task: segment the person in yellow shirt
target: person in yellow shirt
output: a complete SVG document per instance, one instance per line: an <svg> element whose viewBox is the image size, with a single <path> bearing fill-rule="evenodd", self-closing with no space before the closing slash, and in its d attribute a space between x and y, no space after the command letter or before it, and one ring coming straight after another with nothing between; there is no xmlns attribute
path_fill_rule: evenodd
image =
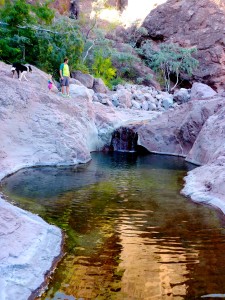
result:
<svg viewBox="0 0 225 300"><path fill-rule="evenodd" d="M68 58L64 58L64 64L63 62L60 66L60 71L59 69L61 82L62 88L62 95L65 96L70 97L69 92L69 86L70 72L68 64ZM65 90L66 88L66 92L65 94Z"/></svg>

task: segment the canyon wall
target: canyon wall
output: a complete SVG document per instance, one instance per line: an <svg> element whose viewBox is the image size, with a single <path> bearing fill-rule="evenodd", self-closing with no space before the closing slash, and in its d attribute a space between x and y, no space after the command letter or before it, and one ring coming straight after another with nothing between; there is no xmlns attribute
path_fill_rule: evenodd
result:
<svg viewBox="0 0 225 300"><path fill-rule="evenodd" d="M148 35L142 38L152 39L156 43L167 42L176 43L183 47L197 47L198 51L196 57L200 63L198 69L194 72L193 79L207 84L219 91L223 91L225 86L225 54L224 50L225 40L225 30L224 26L225 18L225 2L217 0L168 0L167 2L157 7L155 10L151 11L142 24L148 31Z"/></svg>

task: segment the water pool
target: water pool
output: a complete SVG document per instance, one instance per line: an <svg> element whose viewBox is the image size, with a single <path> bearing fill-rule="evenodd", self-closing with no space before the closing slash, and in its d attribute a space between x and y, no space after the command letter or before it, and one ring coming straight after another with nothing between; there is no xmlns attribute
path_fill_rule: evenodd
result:
<svg viewBox="0 0 225 300"><path fill-rule="evenodd" d="M182 158L149 154L138 157L135 153L115 153L111 154L93 153L91 163L70 167L45 167L24 169L2 180L2 191L17 205L38 214L47 221L62 228L67 236L65 250L66 254L59 265L46 291L40 299L50 300L99 299L135 300L172 299L199 299L203 297L213 298L225 295L225 225L219 212L210 207L199 205L180 195L184 177L187 171L195 167L186 163Z"/></svg>

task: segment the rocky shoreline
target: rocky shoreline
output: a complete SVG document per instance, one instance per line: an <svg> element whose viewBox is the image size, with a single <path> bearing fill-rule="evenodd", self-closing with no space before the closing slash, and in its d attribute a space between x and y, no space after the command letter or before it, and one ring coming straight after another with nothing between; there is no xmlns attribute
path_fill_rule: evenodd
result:
<svg viewBox="0 0 225 300"><path fill-rule="evenodd" d="M49 93L47 86L47 74L35 68L29 82L21 82L11 78L10 66L0 62L0 129L1 144L0 155L0 179L24 167L43 165L72 165L86 162L90 160L92 151L101 150L105 144L109 143L113 131L122 125L134 129L138 134L138 144L153 152L184 156L189 161L202 165L189 173L185 179L185 186L182 193L196 201L205 202L218 207L225 213L225 188L221 185L225 178L225 146L223 142L225 133L224 128L224 98L220 96L209 88L196 83L191 90L180 90L173 96L154 89L129 85L121 86L114 92L110 92L98 81L98 91L87 87L79 81L73 79L71 86L71 99L61 98L56 89ZM61 251L62 234L59 229L46 223L39 217L16 207L8 203L0 195L0 246L2 250L0 258L0 271L2 275L0 281L0 300L14 299L25 300L45 281L45 273L51 269L52 263Z"/></svg>

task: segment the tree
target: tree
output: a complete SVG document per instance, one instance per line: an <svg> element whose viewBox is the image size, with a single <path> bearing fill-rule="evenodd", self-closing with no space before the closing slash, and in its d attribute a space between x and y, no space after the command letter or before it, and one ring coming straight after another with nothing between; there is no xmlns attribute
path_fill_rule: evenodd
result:
<svg viewBox="0 0 225 300"><path fill-rule="evenodd" d="M95 52L94 58L94 62L92 66L92 71L95 77L99 77L103 79L103 80L107 86L111 87L110 82L116 75L116 70L112 65L111 58L109 57L104 57L103 53L102 51L98 52Z"/></svg>
<svg viewBox="0 0 225 300"><path fill-rule="evenodd" d="M164 83L166 91L171 91L175 89L179 82L179 78L182 73L191 76L194 70L198 65L198 60L191 56L198 51L195 47L191 48L184 48L172 43L168 44L167 43L163 43L160 45L158 50L154 50L150 42L145 42L142 46L138 51L145 59L147 65L153 69L156 72L162 76ZM171 89L171 76L175 74L176 80L175 84Z"/></svg>
<svg viewBox="0 0 225 300"><path fill-rule="evenodd" d="M58 76L58 71L59 65L63 60L63 58L67 56L70 61L70 65L71 69L76 69L81 60L84 44L83 38L81 34L80 29L75 20L71 19L67 17L59 17L51 26L49 31L37 31L36 34L37 43L36 50L36 59L37 57L36 65L45 71L50 72L56 77Z"/></svg>
<svg viewBox="0 0 225 300"><path fill-rule="evenodd" d="M37 42L35 34L38 29L37 24L49 24L53 21L54 13L49 7L48 9L49 2L44 3L41 5L38 4L34 6L29 5L25 0L17 0L13 1L9 0L5 0L4 6L0 11L0 18L2 22L0 28L0 38L1 58L8 62L12 62L17 60L22 61L26 61L33 62L34 57L36 57L35 48Z"/></svg>

